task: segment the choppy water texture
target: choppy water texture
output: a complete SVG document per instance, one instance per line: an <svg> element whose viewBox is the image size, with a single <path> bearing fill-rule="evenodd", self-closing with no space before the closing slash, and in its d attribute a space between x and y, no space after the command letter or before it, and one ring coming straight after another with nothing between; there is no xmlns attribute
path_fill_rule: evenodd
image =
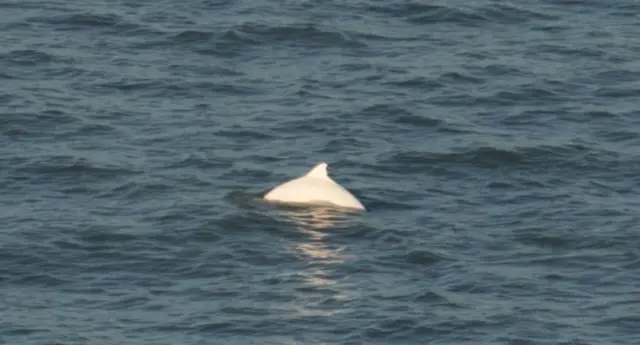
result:
<svg viewBox="0 0 640 345"><path fill-rule="evenodd" d="M40 1L0 1L0 342L17 344L640 344L640 61L639 5L632 1L403 1L330 0L326 1ZM370 212L344 215L327 209L276 207L257 200L266 189L305 172L318 161L329 161L332 176L360 197Z"/></svg>

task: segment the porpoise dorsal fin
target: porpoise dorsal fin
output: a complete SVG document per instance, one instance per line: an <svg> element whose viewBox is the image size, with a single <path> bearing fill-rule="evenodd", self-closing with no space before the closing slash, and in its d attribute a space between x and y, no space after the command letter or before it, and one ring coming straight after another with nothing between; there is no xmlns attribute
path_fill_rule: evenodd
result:
<svg viewBox="0 0 640 345"><path fill-rule="evenodd" d="M328 178L328 173L327 168L328 170L328 164L324 162L321 162L312 168L305 176L307 176L319 178Z"/></svg>

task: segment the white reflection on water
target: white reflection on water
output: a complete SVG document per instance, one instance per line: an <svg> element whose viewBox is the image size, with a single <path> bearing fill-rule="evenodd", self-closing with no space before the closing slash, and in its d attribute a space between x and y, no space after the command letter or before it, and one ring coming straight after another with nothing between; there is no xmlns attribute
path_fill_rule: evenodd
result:
<svg viewBox="0 0 640 345"><path fill-rule="evenodd" d="M280 214L289 220L295 223L300 228L305 230L309 229L313 230L317 230L340 227L345 227L351 225L357 217L357 213L351 212L347 212L331 207L298 207L278 210Z"/></svg>
<svg viewBox="0 0 640 345"><path fill-rule="evenodd" d="M283 210L279 213L289 221L292 222L301 233L307 236L308 241L297 245L297 249L300 256L314 262L322 261L326 263L328 259L333 263L339 263L343 262L345 258L341 253L341 249L329 249L326 242L328 235L327 230L332 230L347 227L353 223L356 218L351 214L342 212L332 208L318 207L316 208L304 208Z"/></svg>
<svg viewBox="0 0 640 345"><path fill-rule="evenodd" d="M297 274L315 291L319 291L320 295L311 294L309 302L296 307L297 312L303 315L317 315L330 316L341 310L326 306L321 306L322 302L329 297L326 293L330 293L330 297L335 300L343 300L348 299L348 292L345 288L344 283L337 282L336 268L352 257L344 253L345 248L333 245L329 242L332 231L338 231L351 225L357 220L357 216L351 213L346 213L332 208L317 207L313 208L282 209L280 215L295 225L299 232L305 235L304 239L295 245L295 249L300 259L309 264Z"/></svg>

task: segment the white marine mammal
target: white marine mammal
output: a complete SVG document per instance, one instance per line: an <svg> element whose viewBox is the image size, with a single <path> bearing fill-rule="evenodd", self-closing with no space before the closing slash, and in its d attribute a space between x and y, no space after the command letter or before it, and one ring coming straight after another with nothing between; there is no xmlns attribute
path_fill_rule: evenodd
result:
<svg viewBox="0 0 640 345"><path fill-rule="evenodd" d="M306 174L302 176L286 182L274 188L264 196L265 200L285 203L300 204L330 204L341 207L364 211L366 210L360 201L348 191L329 177L327 169L329 164L322 162L315 166Z"/></svg>

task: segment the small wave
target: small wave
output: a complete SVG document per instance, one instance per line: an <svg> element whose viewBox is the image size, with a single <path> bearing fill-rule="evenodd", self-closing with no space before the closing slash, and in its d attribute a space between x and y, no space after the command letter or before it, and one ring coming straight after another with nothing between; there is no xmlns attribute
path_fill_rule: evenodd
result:
<svg viewBox="0 0 640 345"><path fill-rule="evenodd" d="M405 2L402 2L399 4L395 2L384 2L384 4L371 4L365 7L367 10L374 13L389 14L396 16L402 17L413 13L417 13L435 11L445 9L447 8L443 6L433 5L429 5L422 3L409 1Z"/></svg>
<svg viewBox="0 0 640 345"><path fill-rule="evenodd" d="M61 60L55 56L42 51L36 50L27 49L25 50L14 50L6 54L1 54L0 58L13 64L20 66L32 66L59 61Z"/></svg>
<svg viewBox="0 0 640 345"><path fill-rule="evenodd" d="M420 325L419 321L408 316L403 317L391 320L388 319L380 322L374 326L370 326L364 329L364 335L368 338L377 340L382 339L390 340L396 337L400 334L404 334L416 329Z"/></svg>
<svg viewBox="0 0 640 345"><path fill-rule="evenodd" d="M137 239L137 235L120 232L118 230L119 227L111 226L90 226L78 232L77 241L83 246L88 246L94 249L99 247L104 248L118 247L119 244L129 243Z"/></svg>
<svg viewBox="0 0 640 345"><path fill-rule="evenodd" d="M81 121L76 117L64 111L52 109L36 113L30 112L17 112L4 117L5 125L8 127L12 127L19 128L25 131L29 132L33 129L33 134L38 136L41 135L49 134L53 128L79 123Z"/></svg>
<svg viewBox="0 0 640 345"><path fill-rule="evenodd" d="M640 78L640 71L636 71L624 68L621 68L613 70L609 70L602 72L597 73L592 77L594 81L598 81L598 83L603 83L611 85L618 85L625 82L633 83L637 82Z"/></svg>
<svg viewBox="0 0 640 345"><path fill-rule="evenodd" d="M324 145L319 151L319 153L323 153L330 154L342 151L346 153L352 150L356 151L359 148L368 148L372 146L367 141L352 137L344 137L342 138L336 138L331 140Z"/></svg>
<svg viewBox="0 0 640 345"><path fill-rule="evenodd" d="M406 88L427 90L430 91L438 89L443 87L444 85L436 80L428 78L421 76L414 76L409 78L400 80L394 80L386 82L385 84L398 87Z"/></svg>
<svg viewBox="0 0 640 345"><path fill-rule="evenodd" d="M407 21L411 23L424 25L431 24L449 23L460 24L467 26L477 26L487 21L486 17L475 12L441 6L420 6L423 8L408 15Z"/></svg>
<svg viewBox="0 0 640 345"><path fill-rule="evenodd" d="M200 169L229 169L233 167L233 161L230 159L221 157L209 156L208 154L200 153L198 154L189 154L185 157L166 166L167 169L183 168L194 167Z"/></svg>
<svg viewBox="0 0 640 345"><path fill-rule="evenodd" d="M152 300L151 298L145 295L137 296L124 295L124 297L117 299L113 299L107 302L101 303L98 308L102 310L120 310L124 309L131 310L141 309L148 305Z"/></svg>
<svg viewBox="0 0 640 345"><path fill-rule="evenodd" d="M367 197L358 195L357 191L352 190L357 197L365 204L370 212L374 212L379 209L388 211L392 210L396 210L400 211L403 210L420 209L420 206L411 203L412 199L418 198L409 193L404 193L400 196L392 195L387 192L381 192L384 197L365 196Z"/></svg>
<svg viewBox="0 0 640 345"><path fill-rule="evenodd" d="M414 126L426 128L433 128L437 127L442 124L442 121L435 119L422 115L412 114L407 115L401 115L395 118L395 122L400 124L404 124Z"/></svg>
<svg viewBox="0 0 640 345"><path fill-rule="evenodd" d="M88 28L96 28L117 27L122 29L133 28L137 28L137 25L124 21L120 16L113 14L76 13L72 14L53 16L42 16L30 18L28 22L44 23L52 25L60 29L71 30L81 27Z"/></svg>
<svg viewBox="0 0 640 345"><path fill-rule="evenodd" d="M116 128L113 126L108 124L95 122L86 123L81 126L76 132L76 134L81 135L87 136L100 135L109 134L115 132Z"/></svg>
<svg viewBox="0 0 640 345"><path fill-rule="evenodd" d="M227 130L220 130L214 133L216 135L227 138L236 139L239 141L243 141L264 140L273 139L273 136L264 132L260 130L255 130L243 128L232 128Z"/></svg>
<svg viewBox="0 0 640 345"><path fill-rule="evenodd" d="M404 18L409 22L419 24L433 24L448 23L461 24L467 26L476 26L488 23L520 24L535 20L556 20L557 17L545 14L525 8L502 4L498 5L490 5L477 8L468 7L468 8L433 5L411 2L401 4L391 3L385 6L375 5L369 7L369 11L392 15Z"/></svg>
<svg viewBox="0 0 640 345"><path fill-rule="evenodd" d="M156 49L163 46L178 46L190 49L199 54L226 57L234 57L242 53L247 49L259 42L244 34L233 29L230 29L219 34L212 31L192 30L186 30L159 40L150 40L135 44L135 48Z"/></svg>
<svg viewBox="0 0 640 345"><path fill-rule="evenodd" d="M5 334L9 336L17 336L22 337L29 336L33 336L39 333L42 333L44 337L45 336L49 336L50 331L48 329L44 328L35 328L19 327L13 328L9 326L4 333Z"/></svg>
<svg viewBox="0 0 640 345"><path fill-rule="evenodd" d="M602 316L598 321L593 323L594 326L599 327L607 326L611 327L615 327L619 329L627 329L628 334L637 332L637 328L640 323L640 316L637 315L637 309L638 303L637 299L630 297L627 301L628 307L616 308L616 316Z"/></svg>
<svg viewBox="0 0 640 345"><path fill-rule="evenodd" d="M217 33L212 31L189 30L181 32L163 41L155 42L146 42L138 46L154 48L159 45L172 45L176 44L186 46L201 54L228 57L232 57L245 52L255 46L266 45L279 42L312 48L319 47L360 47L365 46L364 42L347 32L334 29L322 28L312 23L275 26L257 23L243 23Z"/></svg>
<svg viewBox="0 0 640 345"><path fill-rule="evenodd" d="M499 99L503 102L522 104L531 103L539 104L539 102L543 100L545 101L562 100L561 98L557 97L557 93L547 88L543 88L532 85L524 85L513 91L499 91L490 97L493 99Z"/></svg>
<svg viewBox="0 0 640 345"><path fill-rule="evenodd" d="M64 177L73 179L77 181L77 179L95 178L99 179L110 178L114 176L120 176L124 174L134 174L138 171L120 165L116 165L112 163L104 164L93 162L88 159L65 155L63 156L57 156L43 157L36 159L32 159L28 162L16 168L15 171L19 173L34 174L38 176L47 176L50 178L59 178Z"/></svg>
<svg viewBox="0 0 640 345"><path fill-rule="evenodd" d="M220 176L220 178L231 181L236 179L238 176L242 176L250 181L258 182L259 181L263 182L264 181L271 176L271 173L265 170L261 169L237 168L233 169L228 169L223 172Z"/></svg>
<svg viewBox="0 0 640 345"><path fill-rule="evenodd" d="M447 297L447 293L433 291L436 290L432 288L425 291L418 295L415 299L416 302L423 303L434 306L435 305L442 306L442 305L450 307L457 308L464 307L461 303L455 301Z"/></svg>
<svg viewBox="0 0 640 345"><path fill-rule="evenodd" d="M546 235L543 233L538 233L534 231L528 231L523 233L519 233L516 240L526 245L530 245L550 249L556 251L570 249L572 246L573 240L565 235L560 234L556 235Z"/></svg>
<svg viewBox="0 0 640 345"><path fill-rule="evenodd" d="M473 84L481 84L486 80L461 72L447 72L439 76L437 80L440 84L447 85L455 85L460 84L464 85Z"/></svg>
<svg viewBox="0 0 640 345"><path fill-rule="evenodd" d="M147 29L147 34L153 37L159 36L153 40L148 37L143 40L133 43L131 47L135 49L149 49L154 50L162 47L178 45L188 47L192 46L197 47L201 45L207 45L212 44L215 35L211 32L196 30L187 30L176 33Z"/></svg>
<svg viewBox="0 0 640 345"><path fill-rule="evenodd" d="M594 96L600 98L610 98L637 99L640 95L640 87L622 87L619 86L615 87L605 87L599 88L595 93L594 91Z"/></svg>
<svg viewBox="0 0 640 345"><path fill-rule="evenodd" d="M124 78L118 81L112 81L103 83L99 85L99 87L109 89L114 89L122 91L130 91L151 89L157 87L159 83L154 80L131 80Z"/></svg>
<svg viewBox="0 0 640 345"><path fill-rule="evenodd" d="M214 48L206 47L200 51L204 53L221 54L236 54L250 46L261 45L279 42L298 45L305 47L331 47L335 46L344 47L357 47L364 46L364 43L346 32L339 31L322 28L312 24L274 26L252 23L238 25L233 27L224 32L214 43Z"/></svg>
<svg viewBox="0 0 640 345"><path fill-rule="evenodd" d="M477 95L472 95L460 93L435 96L430 99L434 104L452 106L466 105L473 106L507 106L538 105L542 101L547 103L562 102L569 100L566 92L560 88L556 89L544 85L532 84L527 85L522 85L505 90L498 89Z"/></svg>
<svg viewBox="0 0 640 345"><path fill-rule="evenodd" d="M330 30L326 28L322 28L314 24L306 23L308 24L299 24L280 26L271 26L256 24L245 24L234 28L239 32L249 35L258 41L263 42L276 42L280 41L291 42L297 42L306 45L335 46L355 47L364 45L365 44L357 40L347 33L342 31Z"/></svg>
<svg viewBox="0 0 640 345"><path fill-rule="evenodd" d="M5 283L34 286L32 285L52 287L63 285L70 283L69 277L63 275L56 271L60 266L60 262L50 260L48 253L49 248L36 246L36 247L29 246L28 250L16 250L16 248L5 253L2 258L3 264L3 268L0 272L0 281L5 280ZM39 235L38 238L41 242L44 238Z"/></svg>
<svg viewBox="0 0 640 345"><path fill-rule="evenodd" d="M199 92L212 92L233 95L248 95L259 94L265 91L258 87L239 83L230 83L185 81L181 82L169 79L165 80L148 79L134 80L127 78L123 78L116 81L109 81L97 84L93 87L99 88L112 89L124 92L143 91L151 96L158 97L195 94Z"/></svg>
<svg viewBox="0 0 640 345"><path fill-rule="evenodd" d="M49 287L59 286L67 284L72 281L68 279L62 279L55 276L51 274L45 273L35 273L33 274L23 274L18 278L12 281L13 284L33 286L33 285L37 285Z"/></svg>
<svg viewBox="0 0 640 345"><path fill-rule="evenodd" d="M187 30L179 33L172 38L177 42L183 42L187 43L196 42L194 43L203 42L208 42L214 37L213 33L209 32L191 30Z"/></svg>
<svg viewBox="0 0 640 345"><path fill-rule="evenodd" d="M493 166L505 164L511 165L521 163L523 156L514 151L499 149L491 147L480 148L458 152L428 154L421 152L403 152L396 154L388 160L384 162L385 165L390 164L398 164L405 167L413 167L417 168L449 163L478 165L483 166Z"/></svg>
<svg viewBox="0 0 640 345"><path fill-rule="evenodd" d="M529 74L521 69L515 67L502 64L490 64L483 67L482 70L487 76L494 77L501 76L499 77L506 76L516 77L521 76L534 76Z"/></svg>
<svg viewBox="0 0 640 345"><path fill-rule="evenodd" d="M66 24L70 25L91 26L112 26L120 22L120 18L115 15L98 15L87 13L82 13L49 18L46 21L53 24Z"/></svg>
<svg viewBox="0 0 640 345"><path fill-rule="evenodd" d="M161 182L154 182L151 181L147 182L130 182L120 186L108 192L111 194L117 194L121 196L120 199L129 202L137 202L137 200L146 200L164 195L169 192L172 188L169 184Z"/></svg>
<svg viewBox="0 0 640 345"><path fill-rule="evenodd" d="M397 35L392 35L388 33L378 33L364 32L354 31L352 34L357 38L365 42L374 41L384 41L397 43L407 41L405 42L423 41L426 37L422 34L418 34L410 36L405 35L401 36Z"/></svg>
<svg viewBox="0 0 640 345"><path fill-rule="evenodd" d="M621 143L625 142L630 144L629 147L637 146L638 143L640 143L640 134L636 131L626 130L622 129L624 130L619 130L607 131L602 134L603 137L612 142L616 142ZM597 115L600 116L607 116L605 115ZM635 143L635 145L631 144Z"/></svg>
<svg viewBox="0 0 640 345"><path fill-rule="evenodd" d="M605 169L615 163L618 155L614 152L598 150L589 146L578 144L566 144L557 146L547 145L541 145L530 147L499 148L493 147L463 148L450 152L432 153L417 151L406 151L396 154L381 162L386 166L402 166L405 172L420 172L426 169L430 170L440 165L469 165L480 168L491 168L526 167L535 166L541 168L546 166L555 169L573 168L586 169Z"/></svg>
<svg viewBox="0 0 640 345"><path fill-rule="evenodd" d="M406 258L409 263L412 263L425 266L430 266L435 264L443 260L443 257L432 252L425 250L414 250L406 254Z"/></svg>
<svg viewBox="0 0 640 345"><path fill-rule="evenodd" d="M244 43L252 45L255 44L260 44L260 40L256 37L252 37L249 33L246 33L236 28L231 28L223 33L220 37L220 41L222 41L231 44L235 42L238 43Z"/></svg>
<svg viewBox="0 0 640 345"><path fill-rule="evenodd" d="M570 46L562 45L557 43L555 44L545 43L543 44L531 45L530 52L537 55L551 55L560 59L569 60L574 61L579 58L591 58L606 59L607 51L603 49L591 46L584 46L582 47L574 45Z"/></svg>
<svg viewBox="0 0 640 345"><path fill-rule="evenodd" d="M510 24L520 24L536 20L558 20L559 17L542 13L514 5L497 4L495 5L490 5L479 10L480 15L490 21L499 23Z"/></svg>

